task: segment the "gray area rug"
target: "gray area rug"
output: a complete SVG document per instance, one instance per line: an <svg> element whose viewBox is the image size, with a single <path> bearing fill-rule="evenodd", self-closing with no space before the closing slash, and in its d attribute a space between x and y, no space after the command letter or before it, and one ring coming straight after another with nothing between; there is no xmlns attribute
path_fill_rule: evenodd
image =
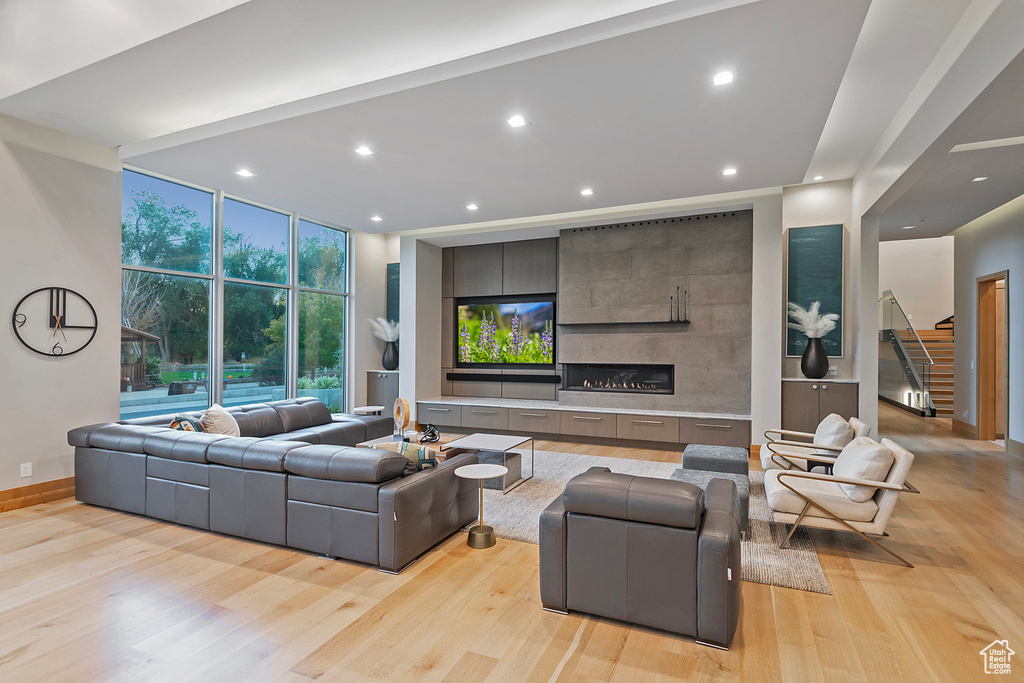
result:
<svg viewBox="0 0 1024 683"><path fill-rule="evenodd" d="M567 480L595 466L607 467L614 472L668 479L680 467L675 464L546 451L536 451L534 476L505 495L496 490L484 489L484 523L493 527L497 537L538 544L539 518L543 509L562 492ZM747 538L742 544L742 580L747 581L826 594L831 594L806 528L799 528L785 550L777 548L788 532L788 526L772 521L764 490L762 472L750 471L750 519ZM528 469L528 454L523 464L524 470Z"/></svg>

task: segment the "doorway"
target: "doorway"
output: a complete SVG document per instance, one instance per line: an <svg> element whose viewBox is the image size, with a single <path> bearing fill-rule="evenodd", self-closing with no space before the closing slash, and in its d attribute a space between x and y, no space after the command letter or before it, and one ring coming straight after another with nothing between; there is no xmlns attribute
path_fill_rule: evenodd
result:
<svg viewBox="0 0 1024 683"><path fill-rule="evenodd" d="M978 279L978 327L976 356L977 380L977 411L978 439L988 441L1005 439L1008 414L1008 398L1007 394L1009 366L1008 343L1008 271L1004 271Z"/></svg>

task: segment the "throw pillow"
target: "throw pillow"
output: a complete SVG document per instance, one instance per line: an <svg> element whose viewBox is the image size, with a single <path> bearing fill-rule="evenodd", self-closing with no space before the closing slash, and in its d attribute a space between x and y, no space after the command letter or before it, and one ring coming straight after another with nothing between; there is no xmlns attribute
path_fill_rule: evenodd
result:
<svg viewBox="0 0 1024 683"><path fill-rule="evenodd" d="M168 425L170 429L185 431L200 432L204 433L208 432L201 420L187 414L178 414Z"/></svg>
<svg viewBox="0 0 1024 683"><path fill-rule="evenodd" d="M857 437L844 448L833 465L833 473L836 477L845 478L863 479L875 481L885 481L894 461L894 456L888 448L868 437ZM865 502L873 497L878 488L848 484L839 484L849 498L855 502Z"/></svg>
<svg viewBox="0 0 1024 683"><path fill-rule="evenodd" d="M218 404L214 404L202 416L202 422L208 432L213 433L231 436L240 436L240 432L238 424L234 417L225 409Z"/></svg>
<svg viewBox="0 0 1024 683"><path fill-rule="evenodd" d="M843 418L837 414L833 413L822 420L815 432L813 442L817 444L843 448L854 439L854 428ZM821 455L835 457L835 452L819 449L815 451Z"/></svg>

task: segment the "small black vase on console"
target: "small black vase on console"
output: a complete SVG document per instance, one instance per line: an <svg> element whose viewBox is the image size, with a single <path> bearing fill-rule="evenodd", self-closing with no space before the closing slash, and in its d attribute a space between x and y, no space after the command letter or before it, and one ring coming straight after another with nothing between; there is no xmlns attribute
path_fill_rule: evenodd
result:
<svg viewBox="0 0 1024 683"><path fill-rule="evenodd" d="M828 358L823 346L821 338L809 338L807 346L802 356L801 363L801 371L807 378L814 379L819 379L823 377L828 373L829 367L829 363Z"/></svg>
<svg viewBox="0 0 1024 683"><path fill-rule="evenodd" d="M399 364L399 357L395 341L387 341L385 349L382 358L382 365L384 369L389 371L397 369Z"/></svg>

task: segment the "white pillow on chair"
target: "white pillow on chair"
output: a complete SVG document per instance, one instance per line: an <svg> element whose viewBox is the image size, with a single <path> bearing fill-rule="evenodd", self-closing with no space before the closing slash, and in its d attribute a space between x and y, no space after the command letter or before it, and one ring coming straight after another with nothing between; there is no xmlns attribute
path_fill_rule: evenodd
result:
<svg viewBox="0 0 1024 683"><path fill-rule="evenodd" d="M833 465L833 474L837 477L881 481L885 481L894 461L894 456L888 448L868 437L857 437L844 448ZM873 497L878 488L848 484L839 484L849 498L855 502L865 502Z"/></svg>
<svg viewBox="0 0 1024 683"><path fill-rule="evenodd" d="M843 448L854 439L854 429L846 420L837 414L832 413L822 420L816 429L813 443L821 445ZM817 454L834 457L835 453L825 450L816 450Z"/></svg>

